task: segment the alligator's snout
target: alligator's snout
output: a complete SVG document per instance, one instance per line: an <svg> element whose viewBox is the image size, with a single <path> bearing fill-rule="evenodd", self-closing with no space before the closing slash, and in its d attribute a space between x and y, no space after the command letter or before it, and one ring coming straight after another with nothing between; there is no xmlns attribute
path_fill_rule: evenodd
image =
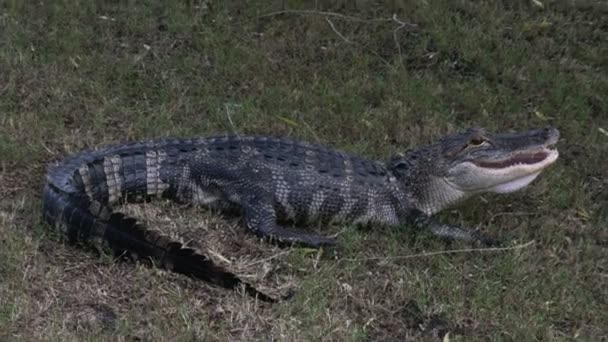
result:
<svg viewBox="0 0 608 342"><path fill-rule="evenodd" d="M560 137L560 133L558 129L551 127L547 127L543 129L542 130L542 135L545 141L545 146L549 148L554 148L558 141Z"/></svg>
<svg viewBox="0 0 608 342"><path fill-rule="evenodd" d="M537 143L545 147L550 148L554 148L558 141L560 136L559 130L554 127L547 127L534 130L528 133L531 140ZM521 141L525 141L525 136L521 136Z"/></svg>

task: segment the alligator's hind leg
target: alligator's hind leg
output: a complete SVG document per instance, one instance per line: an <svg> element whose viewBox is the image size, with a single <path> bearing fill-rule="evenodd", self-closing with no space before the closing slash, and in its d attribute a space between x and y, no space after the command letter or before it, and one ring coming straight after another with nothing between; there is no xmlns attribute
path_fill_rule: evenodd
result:
<svg viewBox="0 0 608 342"><path fill-rule="evenodd" d="M262 193L245 196L241 201L243 217L246 227L252 231L257 235L280 243L295 244L316 248L323 246L328 246L335 245L336 242L334 238L326 237L318 234L308 233L280 226L277 223L276 213L273 206L273 201L270 195Z"/></svg>

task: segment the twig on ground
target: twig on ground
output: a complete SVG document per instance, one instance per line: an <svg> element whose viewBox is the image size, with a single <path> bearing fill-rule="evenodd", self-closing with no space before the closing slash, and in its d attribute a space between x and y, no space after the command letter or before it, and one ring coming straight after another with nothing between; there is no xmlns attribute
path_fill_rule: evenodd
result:
<svg viewBox="0 0 608 342"><path fill-rule="evenodd" d="M399 58L399 62L402 68L404 67L403 62L402 50L400 45L399 42L397 35L399 31L409 24L410 25L414 25L402 21L398 19L396 14L393 14L392 20L398 23L400 25L395 29L393 31L393 37L395 45L398 51Z"/></svg>
<svg viewBox="0 0 608 342"><path fill-rule="evenodd" d="M289 250L286 250L270 256L266 258L253 261L249 263L244 266L245 269L249 268L255 265L269 261L284 255L290 254L293 251Z"/></svg>
<svg viewBox="0 0 608 342"><path fill-rule="evenodd" d="M407 26L414 28L417 28L418 26L419 25L408 22L404 22L403 20L398 19L396 12L392 17L391 20L396 22L400 24L399 30L400 29L404 27Z"/></svg>
<svg viewBox="0 0 608 342"><path fill-rule="evenodd" d="M45 143L41 141L40 143L43 148L50 154L53 156L56 156L57 154L57 153L50 149Z"/></svg>
<svg viewBox="0 0 608 342"><path fill-rule="evenodd" d="M223 105L225 106L226 111L229 122L231 125L236 136L240 138L240 136L235 126L233 121L232 120L231 116L230 111L227 104Z"/></svg>
<svg viewBox="0 0 608 342"><path fill-rule="evenodd" d="M348 20L358 22L387 22L394 21L398 23L403 27L408 26L413 27L418 27L418 25L413 23L405 22L397 18L395 13L392 18L377 18L367 19L361 18L354 16L345 15L340 13L323 11L311 10L284 10L272 12L258 16L258 18L261 18L285 14L312 15L316 15L329 17L329 16L345 20Z"/></svg>
<svg viewBox="0 0 608 342"><path fill-rule="evenodd" d="M502 216L530 216L535 215L535 213L529 212L500 212L490 217L489 222L493 222L495 218Z"/></svg>
<svg viewBox="0 0 608 342"><path fill-rule="evenodd" d="M455 254L465 253L480 252L493 252L514 250L521 249L528 247L534 244L534 240L533 240L526 243L508 247L476 248L463 249L455 250L447 250L423 253L406 255L390 256L377 257L357 258L349 258L337 260L338 262L343 261L362 261L385 260L398 260L418 258L425 257L429 257L438 255Z"/></svg>
<svg viewBox="0 0 608 342"><path fill-rule="evenodd" d="M312 15L332 16L340 19L353 21L360 22L385 22L392 21L392 18L381 18L365 19L353 16L346 15L334 12L330 12L313 10L284 10L272 12L258 16L258 18L262 18L284 14Z"/></svg>
<svg viewBox="0 0 608 342"><path fill-rule="evenodd" d="M230 260L219 253L211 249L208 249L208 252L213 255L217 258L224 262L228 264L232 264L232 260L231 262Z"/></svg>
<svg viewBox="0 0 608 342"><path fill-rule="evenodd" d="M311 15L325 16L326 20L332 29L341 39L350 44L356 44L362 47L362 45L345 37L335 26L329 17L332 17L340 19L366 23L367 22L395 22L399 24L397 28L393 30L393 38L399 54L399 62L403 68L402 52L397 37L398 32L407 26L414 28L418 28L418 25L400 20L395 13L391 18L381 18L365 19L353 16L346 15L334 12L311 10L283 10L268 13L258 16L258 18L269 17L284 14ZM369 51L387 66L394 71L398 71L390 63L375 51L367 49Z"/></svg>
<svg viewBox="0 0 608 342"><path fill-rule="evenodd" d="M325 17L326 20L329 24L333 31L347 43L352 44L353 42L345 37L344 35L337 30L333 23L329 18L330 17Z"/></svg>
<svg viewBox="0 0 608 342"><path fill-rule="evenodd" d="M347 43L352 44L354 44L364 47L360 44L346 38L342 33L338 31L331 20L327 17L326 16L326 21L327 21L334 32ZM388 67L392 69L393 71L397 70L385 59L381 56L375 51L370 49L367 49L373 54L380 60Z"/></svg>
<svg viewBox="0 0 608 342"><path fill-rule="evenodd" d="M310 131L317 143L321 143L321 141L317 135L311 127L307 122L300 118L300 120L309 131Z"/></svg>

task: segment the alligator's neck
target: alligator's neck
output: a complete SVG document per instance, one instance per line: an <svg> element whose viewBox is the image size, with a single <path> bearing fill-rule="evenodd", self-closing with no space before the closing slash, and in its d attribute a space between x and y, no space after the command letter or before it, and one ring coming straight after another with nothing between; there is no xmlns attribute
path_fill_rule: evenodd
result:
<svg viewBox="0 0 608 342"><path fill-rule="evenodd" d="M426 181L424 187L416 196L417 202L416 206L420 210L430 215L437 213L449 207L470 197L472 195L452 187L442 178L431 176Z"/></svg>
<svg viewBox="0 0 608 342"><path fill-rule="evenodd" d="M433 175L431 170L434 166L432 156L423 154L425 153L421 149L407 154L395 156L388 162L389 170L396 178L400 191L408 195L406 206L412 206L430 215L437 213L471 196L471 194L457 189L449 185L443 178Z"/></svg>

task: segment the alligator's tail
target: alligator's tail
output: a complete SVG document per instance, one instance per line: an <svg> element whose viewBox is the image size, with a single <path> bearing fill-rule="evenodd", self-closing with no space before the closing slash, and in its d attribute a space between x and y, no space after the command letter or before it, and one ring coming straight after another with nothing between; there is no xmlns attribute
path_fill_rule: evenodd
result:
<svg viewBox="0 0 608 342"><path fill-rule="evenodd" d="M100 162L99 153L88 155L84 154L67 160L49 173L43 193L43 217L46 222L58 229L71 243L82 242L104 248L108 247L118 256L125 256L148 263L152 262L156 266L231 289L243 288L246 293L266 302L277 302L274 298L260 292L233 274L214 264L210 259L194 250L138 223L136 219L128 217L121 213L113 213L109 206L87 194L79 183L69 180L79 171L73 167L83 162L86 168L95 169L95 164ZM88 187L102 187L95 184L95 179L88 179ZM126 151L117 151L127 154L134 149L126 149Z"/></svg>

